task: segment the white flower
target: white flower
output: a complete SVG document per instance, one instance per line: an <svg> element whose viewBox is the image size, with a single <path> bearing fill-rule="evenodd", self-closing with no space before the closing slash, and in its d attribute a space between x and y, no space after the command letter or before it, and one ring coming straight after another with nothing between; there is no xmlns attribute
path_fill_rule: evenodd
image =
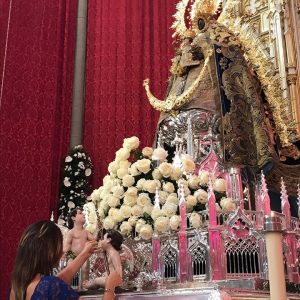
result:
<svg viewBox="0 0 300 300"><path fill-rule="evenodd" d="M134 205L131 210L132 215L135 216L142 216L143 212L143 210L142 206L138 205Z"/></svg>
<svg viewBox="0 0 300 300"><path fill-rule="evenodd" d="M133 185L135 181L134 177L128 174L124 176L122 180L122 183L124 187L129 187Z"/></svg>
<svg viewBox="0 0 300 300"><path fill-rule="evenodd" d="M161 211L162 211L162 213L166 216L170 217L176 214L177 209L177 205L174 204L169 202L165 204L164 204Z"/></svg>
<svg viewBox="0 0 300 300"><path fill-rule="evenodd" d="M147 180L143 178L139 180L138 181L136 185L137 189L139 190L143 190L144 184L146 181Z"/></svg>
<svg viewBox="0 0 300 300"><path fill-rule="evenodd" d="M160 233L163 233L169 230L169 218L165 217L161 217L163 216L159 217L155 220L154 226L156 230Z"/></svg>
<svg viewBox="0 0 300 300"><path fill-rule="evenodd" d="M152 226L148 224L144 225L142 225L140 229L140 233L139 233L141 238L145 240L150 240L152 238L153 232Z"/></svg>
<svg viewBox="0 0 300 300"><path fill-rule="evenodd" d="M132 216L128 219L128 223L132 226L135 226L137 222L138 218L137 216Z"/></svg>
<svg viewBox="0 0 300 300"><path fill-rule="evenodd" d="M200 181L199 177L195 176L192 176L188 181L188 185L190 188L195 190L199 188L199 185Z"/></svg>
<svg viewBox="0 0 300 300"><path fill-rule="evenodd" d="M169 193L169 194L174 193L175 189L174 185L172 184L174 183L168 182L166 183L164 183L163 186L163 190Z"/></svg>
<svg viewBox="0 0 300 300"><path fill-rule="evenodd" d="M147 180L144 182L143 189L144 190L150 192L148 193L153 193L153 195L156 191L156 188L160 188L161 184L158 180Z"/></svg>
<svg viewBox="0 0 300 300"><path fill-rule="evenodd" d="M66 187L72 186L71 185L71 184L68 177L65 177L64 180L64 182L63 182Z"/></svg>
<svg viewBox="0 0 300 300"><path fill-rule="evenodd" d="M192 173L195 169L196 166L195 165L194 161L191 159L186 158L182 160L182 162L183 170L187 173Z"/></svg>
<svg viewBox="0 0 300 300"><path fill-rule="evenodd" d="M170 194L167 198L166 203L172 203L176 205L178 205L179 201L176 193L174 193Z"/></svg>
<svg viewBox="0 0 300 300"><path fill-rule="evenodd" d="M118 198L121 198L123 196L124 192L124 188L120 185L115 185L117 186L113 186L111 190L111 191L113 195L114 196Z"/></svg>
<svg viewBox="0 0 300 300"><path fill-rule="evenodd" d="M93 202L97 202L100 201L100 191L97 189L96 189L92 192L91 197L91 198Z"/></svg>
<svg viewBox="0 0 300 300"><path fill-rule="evenodd" d="M152 173L152 175L153 179L160 180L162 179L162 175L158 169L156 167Z"/></svg>
<svg viewBox="0 0 300 300"><path fill-rule="evenodd" d="M135 196L137 196L138 190L136 187L129 187L126 192L126 195Z"/></svg>
<svg viewBox="0 0 300 300"><path fill-rule="evenodd" d="M173 215L170 219L170 227L171 229L176 231L177 230L180 228L181 224L181 220L180 216L176 215Z"/></svg>
<svg viewBox="0 0 300 300"><path fill-rule="evenodd" d="M169 195L169 193L165 191L159 191L159 199L161 204L167 203L166 202L166 201Z"/></svg>
<svg viewBox="0 0 300 300"><path fill-rule="evenodd" d="M142 153L144 157L151 158L151 157L153 153L153 148L149 147L145 147L142 149Z"/></svg>
<svg viewBox="0 0 300 300"><path fill-rule="evenodd" d="M197 198L194 196L190 195L186 197L186 204L187 208L189 211L193 209L193 208L197 203Z"/></svg>
<svg viewBox="0 0 300 300"><path fill-rule="evenodd" d="M147 213L150 217L154 206L151 204L144 206L143 209L143 213Z"/></svg>
<svg viewBox="0 0 300 300"><path fill-rule="evenodd" d="M85 228L86 230L92 234L94 234L96 232L97 228L97 224L93 223L89 223Z"/></svg>
<svg viewBox="0 0 300 300"><path fill-rule="evenodd" d="M235 203L233 203L231 198L227 198L223 197L220 202L220 204L222 208L223 209L227 211L230 211L235 210L236 206Z"/></svg>
<svg viewBox="0 0 300 300"><path fill-rule="evenodd" d="M151 217L154 221L155 220L159 217L162 216L162 211L158 208L156 208L154 207L151 213Z"/></svg>
<svg viewBox="0 0 300 300"><path fill-rule="evenodd" d="M156 148L153 152L152 156L152 160L160 161L164 161L167 157L168 156L168 152L164 149L160 147L158 148Z"/></svg>
<svg viewBox="0 0 300 300"><path fill-rule="evenodd" d="M89 168L88 167L85 171L85 176L87 176L87 177L91 175L91 169Z"/></svg>
<svg viewBox="0 0 300 300"><path fill-rule="evenodd" d="M112 174L117 174L117 171L119 167L118 163L115 161L111 162L108 166L108 171Z"/></svg>
<svg viewBox="0 0 300 300"><path fill-rule="evenodd" d="M137 204L141 206L151 205L149 204L151 204L151 200L148 194L146 193L140 193L137 199Z"/></svg>
<svg viewBox="0 0 300 300"><path fill-rule="evenodd" d="M67 156L65 159L65 162L71 162L72 161L72 157L71 156Z"/></svg>
<svg viewBox="0 0 300 300"><path fill-rule="evenodd" d="M124 169L128 169L130 165L130 162L127 160L123 160L125 161L120 161L119 164L119 168Z"/></svg>
<svg viewBox="0 0 300 300"><path fill-rule="evenodd" d="M132 207L136 204L137 200L137 197L135 196L130 196L132 195L125 194L124 199L124 204L129 206Z"/></svg>
<svg viewBox="0 0 300 300"><path fill-rule="evenodd" d="M119 209L114 209L113 214L111 216L112 219L117 223L121 222L124 218L124 217Z"/></svg>
<svg viewBox="0 0 300 300"><path fill-rule="evenodd" d="M195 212L193 212L190 217L190 220L192 227L196 228L200 228L202 224L201 218L199 214Z"/></svg>
<svg viewBox="0 0 300 300"><path fill-rule="evenodd" d="M201 171L200 170L199 174L198 178L199 176L200 185L208 185L209 179L209 172L207 171Z"/></svg>
<svg viewBox="0 0 300 300"><path fill-rule="evenodd" d="M208 195L206 191L202 189L197 190L194 194L194 195L199 203L204 204L206 204L208 201Z"/></svg>
<svg viewBox="0 0 300 300"><path fill-rule="evenodd" d="M68 204L68 208L73 209L71 208L75 208L75 203L71 201L68 201L67 206Z"/></svg>
<svg viewBox="0 0 300 300"><path fill-rule="evenodd" d="M152 162L148 159L141 159L136 162L136 166L139 171L145 174L149 172L151 163Z"/></svg>
<svg viewBox="0 0 300 300"><path fill-rule="evenodd" d="M119 162L120 161L126 161L130 156L130 151L126 148L122 148L120 149L116 152L115 161Z"/></svg>
<svg viewBox="0 0 300 300"><path fill-rule="evenodd" d="M107 217L103 220L103 227L108 230L111 229L113 229L115 225L116 225L114 220L110 217L109 216Z"/></svg>
<svg viewBox="0 0 300 300"><path fill-rule="evenodd" d="M128 174L128 168L121 168L117 170L117 176L121 179L126 175Z"/></svg>
<svg viewBox="0 0 300 300"><path fill-rule="evenodd" d="M123 143L123 147L126 148L131 151L132 150L134 150L138 148L140 143L140 141L138 137L134 136L133 137L127 138L124 139Z"/></svg>
<svg viewBox="0 0 300 300"><path fill-rule="evenodd" d="M112 195L110 195L107 200L108 205L111 207L115 207L119 205L120 204L120 200L119 198Z"/></svg>
<svg viewBox="0 0 300 300"><path fill-rule="evenodd" d="M164 177L170 177L170 175L171 175L173 171L173 167L170 163L164 162L160 164L158 168L160 172L163 176Z"/></svg>
<svg viewBox="0 0 300 300"><path fill-rule="evenodd" d="M178 181L181 176L182 176L182 172L180 168L174 168L172 173L171 175L171 179L177 181Z"/></svg>
<svg viewBox="0 0 300 300"><path fill-rule="evenodd" d="M146 221L143 219L139 219L136 224L135 228L136 232L138 232L139 233L142 226L146 224Z"/></svg>
<svg viewBox="0 0 300 300"><path fill-rule="evenodd" d="M131 215L131 207L123 204L120 208L120 211L124 218L126 219L130 217Z"/></svg>
<svg viewBox="0 0 300 300"><path fill-rule="evenodd" d="M213 185L213 189L218 192L225 192L226 190L226 182L225 180L221 178L217 178L214 182Z"/></svg>
<svg viewBox="0 0 300 300"><path fill-rule="evenodd" d="M132 229L132 226L128 223L130 222L125 222L127 221L123 222L122 223L120 226L120 230L121 234L127 236L131 233Z"/></svg>
<svg viewBox="0 0 300 300"><path fill-rule="evenodd" d="M139 170L137 168L136 163L134 163L130 166L129 170L129 174L131 174L133 176L137 176L141 174Z"/></svg>

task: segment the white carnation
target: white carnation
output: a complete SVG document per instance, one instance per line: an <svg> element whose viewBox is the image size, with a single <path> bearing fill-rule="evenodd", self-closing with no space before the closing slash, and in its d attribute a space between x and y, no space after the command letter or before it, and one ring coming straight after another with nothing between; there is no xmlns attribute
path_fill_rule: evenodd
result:
<svg viewBox="0 0 300 300"><path fill-rule="evenodd" d="M166 202L167 203L172 203L176 205L178 205L179 201L176 193L171 193L173 194L168 195Z"/></svg>
<svg viewBox="0 0 300 300"><path fill-rule="evenodd" d="M130 217L131 215L131 207L123 204L120 208L120 211L124 218L126 219Z"/></svg>
<svg viewBox="0 0 300 300"><path fill-rule="evenodd" d="M143 209L143 213L146 213L150 216L152 212L154 206L151 204L144 206Z"/></svg>
<svg viewBox="0 0 300 300"><path fill-rule="evenodd" d="M131 174L133 176L137 176L141 174L139 170L137 168L136 163L134 163L130 166L129 170L129 174Z"/></svg>
<svg viewBox="0 0 300 300"><path fill-rule="evenodd" d="M136 166L139 171L145 174L149 172L150 170L151 161L148 159L141 159L136 162Z"/></svg>
<svg viewBox="0 0 300 300"><path fill-rule="evenodd" d="M124 188L120 185L118 185L114 186L111 190L111 191L113 195L114 196L118 198L121 198L123 196L124 192Z"/></svg>
<svg viewBox="0 0 300 300"><path fill-rule="evenodd" d="M155 220L159 217L162 216L162 212L161 209L154 207L151 213L151 217L154 221Z"/></svg>
<svg viewBox="0 0 300 300"><path fill-rule="evenodd" d="M171 175L171 179L177 181L179 180L182 175L182 170L179 168L174 168L172 173Z"/></svg>
<svg viewBox="0 0 300 300"><path fill-rule="evenodd" d="M138 205L134 205L131 210L132 215L135 216L142 216L143 212L143 210L142 206Z"/></svg>
<svg viewBox="0 0 300 300"><path fill-rule="evenodd" d="M123 143L123 147L131 151L132 150L134 150L138 148L140 143L140 141L138 137L134 136L133 137L127 138L124 139Z"/></svg>
<svg viewBox="0 0 300 300"><path fill-rule="evenodd" d="M200 181L199 177L195 176L192 176L188 181L188 185L190 188L195 190L199 188Z"/></svg>
<svg viewBox="0 0 300 300"><path fill-rule="evenodd" d="M162 213L166 216L170 217L176 214L177 209L177 205L174 204L169 202L169 203L164 204L161 211L162 211Z"/></svg>
<svg viewBox="0 0 300 300"><path fill-rule="evenodd" d="M100 191L97 189L96 189L92 192L91 197L91 198L93 202L97 202L100 201Z"/></svg>
<svg viewBox="0 0 300 300"><path fill-rule="evenodd" d="M199 174L198 178L199 176L200 185L208 185L209 179L209 172L207 171L201 171L200 170Z"/></svg>
<svg viewBox="0 0 300 300"><path fill-rule="evenodd" d="M119 198L112 195L110 195L107 200L108 205L111 207L115 207L119 205L120 205L120 200Z"/></svg>
<svg viewBox="0 0 300 300"><path fill-rule="evenodd" d="M194 196L190 195L186 197L186 206L189 211L191 211L193 208L197 203L197 198Z"/></svg>
<svg viewBox="0 0 300 300"><path fill-rule="evenodd" d="M112 174L117 174L117 171L119 167L118 163L115 161L111 162L108 166L108 171Z"/></svg>
<svg viewBox="0 0 300 300"><path fill-rule="evenodd" d="M151 158L151 157L153 153L153 148L149 147L145 147L142 149L142 153L144 157Z"/></svg>
<svg viewBox="0 0 300 300"><path fill-rule="evenodd" d="M140 193L137 199L137 204L141 206L151 205L149 204L151 204L151 200L148 194L146 193Z"/></svg>
<svg viewBox="0 0 300 300"><path fill-rule="evenodd" d="M132 196L127 194L125 194L124 199L124 204L129 206L131 207L135 205L137 201L137 197L136 196Z"/></svg>
<svg viewBox="0 0 300 300"><path fill-rule="evenodd" d="M130 156L130 151L126 148L122 148L120 149L116 152L115 161L120 162L118 161L123 161L127 160Z"/></svg>
<svg viewBox="0 0 300 300"><path fill-rule="evenodd" d="M164 183L163 186L163 190L171 194L172 193L174 193L175 189L174 185L172 184L174 183L168 182L166 183Z"/></svg>
<svg viewBox="0 0 300 300"><path fill-rule="evenodd" d="M117 176L121 179L126 175L128 174L128 168L121 168L117 170Z"/></svg>
<svg viewBox="0 0 300 300"><path fill-rule="evenodd" d="M128 174L124 176L122 180L122 182L124 187L129 187L133 185L135 181L134 177Z"/></svg>
<svg viewBox="0 0 300 300"><path fill-rule="evenodd" d="M160 172L163 176L164 177L170 177L173 171L173 167L170 163L164 162L160 164L158 168Z"/></svg>
<svg viewBox="0 0 300 300"><path fill-rule="evenodd" d="M136 185L137 189L141 191L142 189L143 191L144 184L146 181L147 180L143 178L139 180L138 181Z"/></svg>
<svg viewBox="0 0 300 300"><path fill-rule="evenodd" d="M154 150L152 156L152 160L160 161L164 161L167 157L168 156L168 152L164 149L160 147L155 149Z"/></svg>

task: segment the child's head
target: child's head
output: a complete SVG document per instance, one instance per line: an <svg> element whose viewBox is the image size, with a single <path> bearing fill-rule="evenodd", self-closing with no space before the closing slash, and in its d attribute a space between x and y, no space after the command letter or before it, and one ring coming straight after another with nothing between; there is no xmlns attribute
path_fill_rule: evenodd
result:
<svg viewBox="0 0 300 300"><path fill-rule="evenodd" d="M71 229L74 227L74 223L79 223L77 224L83 225L85 222L85 217L81 209L82 208L77 207L73 209L72 209L69 214L68 217L68 228Z"/></svg>
<svg viewBox="0 0 300 300"><path fill-rule="evenodd" d="M123 242L123 237L118 231L114 230L108 230L104 236L104 240L107 240L115 250L119 251L121 250L121 246Z"/></svg>

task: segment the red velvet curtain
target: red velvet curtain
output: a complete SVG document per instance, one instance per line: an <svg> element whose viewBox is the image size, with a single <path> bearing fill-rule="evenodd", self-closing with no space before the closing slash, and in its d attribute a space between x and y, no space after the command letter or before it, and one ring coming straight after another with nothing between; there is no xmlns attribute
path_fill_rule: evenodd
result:
<svg viewBox="0 0 300 300"><path fill-rule="evenodd" d="M72 85L75 38L77 1L71 0L59 0L55 1L39 0L16 1L12 0L0 0L0 83L4 82L0 110L0 151L1 155L0 168L0 197L1 201L0 220L0 299L7 299L7 290L10 285L10 277L18 241L22 232L27 225L41 219L48 219L57 202L61 160L68 150L70 126ZM10 23L9 20L9 10L11 4Z"/></svg>
<svg viewBox="0 0 300 300"><path fill-rule="evenodd" d="M85 119L84 142L85 148L90 154L95 166L94 186L98 187L107 171L108 163L114 159L115 151L122 146L123 139L134 135L140 138L143 146L152 146L158 114L148 103L143 86L144 78L150 78L151 91L159 98L164 98L164 92L167 86L168 72L173 54L172 35L170 28L173 20L172 16L175 11L175 6L178 0L120 0L116 1L100 0L89 0L88 36Z"/></svg>

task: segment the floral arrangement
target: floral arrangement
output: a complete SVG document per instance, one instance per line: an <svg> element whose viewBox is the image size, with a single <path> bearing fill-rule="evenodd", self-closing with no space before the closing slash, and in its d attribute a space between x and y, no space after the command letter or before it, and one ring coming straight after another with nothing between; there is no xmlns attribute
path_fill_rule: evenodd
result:
<svg viewBox="0 0 300 300"><path fill-rule="evenodd" d="M70 210L75 207L83 207L87 200L91 192L92 188L90 182L93 166L90 158L83 149L82 145L78 145L73 148L64 160L62 168L62 181L60 189L59 208L59 217L61 224L63 219L64 223L68 222L67 221L67 216Z"/></svg>
<svg viewBox="0 0 300 300"><path fill-rule="evenodd" d="M91 193L91 200L84 207L88 216L88 224L87 229L94 233L97 227L97 217L101 220L104 229L117 229L125 236L129 236L134 232L138 233L140 237L147 240L151 238L154 231L164 233L170 230L177 231L180 227L181 220L179 214L178 182L182 183L184 188L187 209L190 214L190 225L198 229L202 224L198 212L205 209L208 201L207 187L209 179L209 172L202 172L198 175L193 175L196 165L188 154L181 157L182 167L176 167L166 161L168 154L163 148L153 149L149 147L139 150L140 140L136 137L124 139L123 147L116 152L115 160L110 163L108 167L109 174L104 177L102 186ZM234 206L230 199L226 198L226 181L221 178L214 178L213 185L217 202L217 210L224 209L231 210ZM153 204L156 196L159 200L159 207Z"/></svg>

